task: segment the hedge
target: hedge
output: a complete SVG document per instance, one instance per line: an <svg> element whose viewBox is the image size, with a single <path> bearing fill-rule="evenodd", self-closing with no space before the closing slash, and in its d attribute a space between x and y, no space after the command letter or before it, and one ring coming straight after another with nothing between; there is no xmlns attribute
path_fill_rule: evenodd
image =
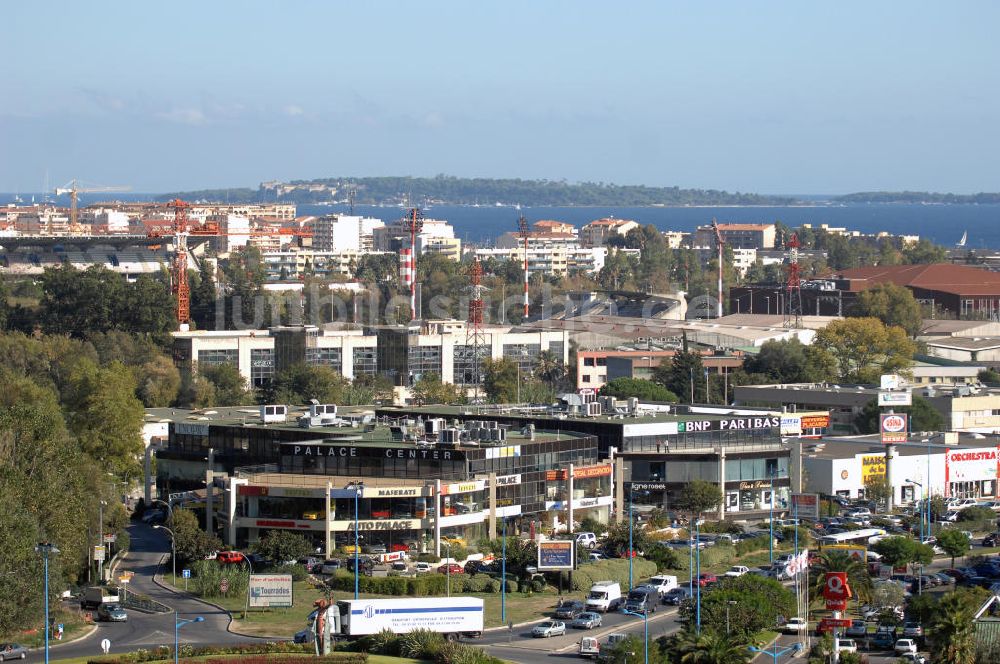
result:
<svg viewBox="0 0 1000 664"><path fill-rule="evenodd" d="M629 576L629 559L610 559L595 562L578 568L572 575L572 589L585 591L590 589L595 582L609 580L618 582L624 586L628 586ZM657 573L657 567L655 563L641 558L634 558L633 563L633 580L645 579Z"/></svg>
<svg viewBox="0 0 1000 664"><path fill-rule="evenodd" d="M447 580L444 574L435 573L414 577L404 577L398 576L376 577L361 576L358 583L360 592L375 594L397 596L431 596L444 595L447 588ZM328 580L327 585L335 590L354 591L354 574L337 574ZM464 583L464 575L452 575L452 584Z"/></svg>
<svg viewBox="0 0 1000 664"><path fill-rule="evenodd" d="M189 645L181 645L180 654L185 658L191 658L218 655L239 655L241 661L249 661L257 659L245 655L258 655L292 653L314 653L313 645L291 643L292 642L271 642L225 646L210 646L196 647ZM141 649L119 655L95 658L88 660L88 664L141 664L145 662L168 660L173 658L173 649L165 645L152 649ZM367 659L323 659L330 664L362 664ZM267 662L278 662L278 659L267 658ZM296 663L302 661L300 657L295 659Z"/></svg>

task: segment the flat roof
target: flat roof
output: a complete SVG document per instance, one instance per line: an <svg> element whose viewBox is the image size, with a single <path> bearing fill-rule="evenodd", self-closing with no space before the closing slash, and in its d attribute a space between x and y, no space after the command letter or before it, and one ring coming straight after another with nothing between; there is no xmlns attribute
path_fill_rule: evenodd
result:
<svg viewBox="0 0 1000 664"><path fill-rule="evenodd" d="M841 459L862 454L884 454L886 446L880 441L880 433L856 436L826 436L816 439L801 439L804 458ZM976 434L960 433L958 444L946 444L935 441L928 442L916 441L894 444L899 456L923 456L930 448L931 454L939 453L943 454L948 450L996 448L998 441L995 437L988 437L976 438Z"/></svg>

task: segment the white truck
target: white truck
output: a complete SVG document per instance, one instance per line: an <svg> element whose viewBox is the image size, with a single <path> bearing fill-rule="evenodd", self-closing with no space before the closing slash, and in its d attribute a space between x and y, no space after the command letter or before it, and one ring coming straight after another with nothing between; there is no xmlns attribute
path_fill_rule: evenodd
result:
<svg viewBox="0 0 1000 664"><path fill-rule="evenodd" d="M678 587L677 577L672 575L658 575L650 578L644 585L655 587L661 599L671 590Z"/></svg>
<svg viewBox="0 0 1000 664"><path fill-rule="evenodd" d="M97 586L86 588L81 599L81 607L85 609L97 609L102 603L116 604L120 602L118 587L111 587Z"/></svg>
<svg viewBox="0 0 1000 664"><path fill-rule="evenodd" d="M457 596L453 597L433 597L344 600L338 601L327 608L315 611L310 615L311 627L319 655L331 652L331 642L340 639L350 639L375 634L383 630L388 630L398 635L420 629L439 632L449 640L456 640L461 637L474 638L481 636L484 626L484 604L483 599Z"/></svg>
<svg viewBox="0 0 1000 664"><path fill-rule="evenodd" d="M620 583L608 580L596 582L592 585L586 601L586 607L588 611L594 611L605 613L618 610L624 603Z"/></svg>

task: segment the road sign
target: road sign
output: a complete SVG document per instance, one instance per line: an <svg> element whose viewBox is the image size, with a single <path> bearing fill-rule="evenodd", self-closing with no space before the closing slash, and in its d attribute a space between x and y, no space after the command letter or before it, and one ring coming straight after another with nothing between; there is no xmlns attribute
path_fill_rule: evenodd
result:
<svg viewBox="0 0 1000 664"><path fill-rule="evenodd" d="M103 538L103 541L108 544L117 542L116 541L116 534L105 534Z"/></svg>
<svg viewBox="0 0 1000 664"><path fill-rule="evenodd" d="M229 589L230 584L228 579L224 578L221 579L219 584L220 592L227 593Z"/></svg>
<svg viewBox="0 0 1000 664"><path fill-rule="evenodd" d="M191 578L191 570L189 569L183 569L182 572L182 578L187 579Z"/></svg>
<svg viewBox="0 0 1000 664"><path fill-rule="evenodd" d="M93 552L93 557L95 561L102 562L105 560L106 551L104 545L95 545Z"/></svg>

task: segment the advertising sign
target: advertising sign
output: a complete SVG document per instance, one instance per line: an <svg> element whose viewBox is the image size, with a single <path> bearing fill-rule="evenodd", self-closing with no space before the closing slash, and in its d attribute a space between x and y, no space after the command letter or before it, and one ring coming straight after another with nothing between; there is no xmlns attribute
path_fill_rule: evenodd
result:
<svg viewBox="0 0 1000 664"><path fill-rule="evenodd" d="M861 474L862 486L866 485L871 479L880 479L885 477L886 473L885 454L870 454L861 456Z"/></svg>
<svg viewBox="0 0 1000 664"><path fill-rule="evenodd" d="M901 443L907 440L907 414L882 414L880 417L880 423L881 439L883 444Z"/></svg>
<svg viewBox="0 0 1000 664"><path fill-rule="evenodd" d="M800 435L802 432L801 417L797 415L783 415L781 418L780 431L780 435L784 436L789 435Z"/></svg>
<svg viewBox="0 0 1000 664"><path fill-rule="evenodd" d="M255 574L250 576L249 587L249 606L262 608L275 607L284 607L289 608L293 606L293 587L292 574Z"/></svg>
<svg viewBox="0 0 1000 664"><path fill-rule="evenodd" d="M830 422L830 418L828 414L826 415L812 415L810 416L804 415L800 417L802 429L828 428Z"/></svg>
<svg viewBox="0 0 1000 664"><path fill-rule="evenodd" d="M106 550L104 546L100 545L96 545L93 549L93 558L95 561L102 562L105 560Z"/></svg>
<svg viewBox="0 0 1000 664"><path fill-rule="evenodd" d="M891 390L897 390L901 389L904 383L902 377L896 374L886 374L880 376L880 389L888 391Z"/></svg>
<svg viewBox="0 0 1000 664"><path fill-rule="evenodd" d="M746 417L726 418L715 420L693 420L678 422L678 433L686 433L704 431L752 430L780 428L782 416L758 416L756 417Z"/></svg>
<svg viewBox="0 0 1000 664"><path fill-rule="evenodd" d="M651 481L647 482L643 481L644 482L631 482L628 486L630 491L640 492L649 491L667 491L667 485L665 482L655 481Z"/></svg>
<svg viewBox="0 0 1000 664"><path fill-rule="evenodd" d="M946 482L977 481L996 480L998 468L997 461L997 448L981 448L980 449L948 450L946 454Z"/></svg>
<svg viewBox="0 0 1000 664"><path fill-rule="evenodd" d="M849 587L846 572L826 572L825 579L823 596L826 601L826 606L827 610L841 611L846 609L847 601L853 596Z"/></svg>
<svg viewBox="0 0 1000 664"><path fill-rule="evenodd" d="M537 568L541 571L573 570L575 566L575 541L569 540L550 540L538 543L538 553Z"/></svg>
<svg viewBox="0 0 1000 664"><path fill-rule="evenodd" d="M574 468L573 473L575 479L582 479L598 477L609 476L612 474L612 466L609 464L602 465L579 467Z"/></svg>
<svg viewBox="0 0 1000 664"><path fill-rule="evenodd" d="M912 392L908 391L880 391L878 395L878 407L884 407L907 406L912 406Z"/></svg>
<svg viewBox="0 0 1000 664"><path fill-rule="evenodd" d="M514 474L512 475L496 476L496 486L512 486L521 484L522 480L521 474Z"/></svg>
<svg viewBox="0 0 1000 664"><path fill-rule="evenodd" d="M806 494L791 494L791 502L793 513L798 518L804 518L819 519L820 506L819 495L814 493L808 493Z"/></svg>

